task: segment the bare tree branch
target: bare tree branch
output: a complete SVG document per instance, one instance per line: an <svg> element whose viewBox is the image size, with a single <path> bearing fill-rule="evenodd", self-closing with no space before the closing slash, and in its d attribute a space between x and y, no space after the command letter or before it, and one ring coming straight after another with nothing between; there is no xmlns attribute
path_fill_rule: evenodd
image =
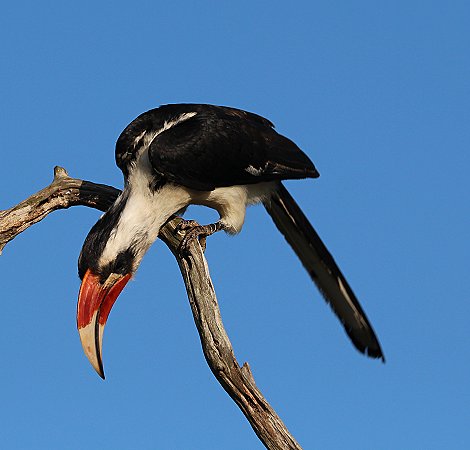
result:
<svg viewBox="0 0 470 450"><path fill-rule="evenodd" d="M161 229L160 236L174 254L180 268L186 287L192 311L206 360L211 370L221 385L239 407L250 423L254 431L266 447L271 450L284 450L301 449L278 416L263 396L257 387L250 369L247 363L240 367L235 357L233 349L223 325L217 300L210 276L208 266L199 242L193 239L189 244L189 251L182 256L178 250L184 234L175 229L181 219L173 218ZM0 253L8 242L32 225L38 222L55 210L67 208L77 205L83 205L106 211L121 192L113 187L93 183L69 177L65 169L55 166L53 183L12 208L0 212Z"/></svg>
<svg viewBox="0 0 470 450"><path fill-rule="evenodd" d="M56 210L78 205L89 206L105 212L121 192L117 188L76 179L69 177L66 170L57 166L54 169L54 180L50 185L11 208L7 210L0 211L0 254L8 242L32 225L42 220L50 213Z"/></svg>

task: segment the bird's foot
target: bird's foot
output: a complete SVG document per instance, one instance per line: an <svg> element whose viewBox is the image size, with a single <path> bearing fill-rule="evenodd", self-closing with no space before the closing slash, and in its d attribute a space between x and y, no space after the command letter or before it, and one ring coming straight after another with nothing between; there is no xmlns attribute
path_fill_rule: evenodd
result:
<svg viewBox="0 0 470 450"><path fill-rule="evenodd" d="M188 229L200 226L198 222L194 220L190 220L182 219L181 220L177 226L177 231L181 231L188 230Z"/></svg>
<svg viewBox="0 0 470 450"><path fill-rule="evenodd" d="M203 251L205 251L206 247L206 238L211 235L220 230L223 229L223 225L219 222L211 224L205 225L199 225L196 221L192 220L183 220L178 224L177 231L186 231L184 236L180 244L179 249L179 253L187 253L189 248L189 243L194 239L198 239Z"/></svg>

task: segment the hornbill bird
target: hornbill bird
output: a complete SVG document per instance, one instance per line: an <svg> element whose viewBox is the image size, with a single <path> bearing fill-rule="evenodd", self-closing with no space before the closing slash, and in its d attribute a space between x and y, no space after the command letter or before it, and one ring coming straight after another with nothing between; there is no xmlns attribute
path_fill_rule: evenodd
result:
<svg viewBox="0 0 470 450"><path fill-rule="evenodd" d="M82 344L86 355L97 372L103 379L102 348L103 330L111 309L119 294L136 271L145 253L156 239L161 228L173 214L183 211L190 204L204 205L217 210L220 216L216 223L203 226L194 226L188 233L205 237L221 229L232 235L240 232L244 221L247 204L262 203L278 228L298 256L312 279L338 317L356 348L371 357L384 359L380 345L368 320L351 288L329 252L308 220L280 180L316 178L320 175L311 161L295 143L275 131L272 123L259 115L233 108L201 104L172 104L153 109L140 115L127 126L117 140L115 156L117 164L124 174L125 186L117 200L90 230L80 254L78 268L81 281L77 311L77 323Z"/></svg>

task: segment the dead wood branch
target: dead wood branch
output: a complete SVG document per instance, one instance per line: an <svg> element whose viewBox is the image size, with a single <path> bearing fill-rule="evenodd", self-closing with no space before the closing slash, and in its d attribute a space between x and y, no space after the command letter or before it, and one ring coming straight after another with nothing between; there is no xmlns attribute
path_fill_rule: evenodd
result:
<svg viewBox="0 0 470 450"><path fill-rule="evenodd" d="M189 252L183 256L177 251L185 234L175 231L180 218L174 218L161 229L160 236L174 254L180 268L186 287L192 311L206 360L211 370L221 385L239 407L250 423L254 431L266 447L273 450L302 449L298 444L256 386L253 376L247 363L240 367L235 357L234 352L223 325L217 300L210 276L207 262L198 241L194 240L189 243ZM63 168L55 167L53 183L12 208L0 212L0 253L8 242L32 225L41 220L53 211L77 205L82 205L106 211L121 192L112 187L71 178Z"/></svg>

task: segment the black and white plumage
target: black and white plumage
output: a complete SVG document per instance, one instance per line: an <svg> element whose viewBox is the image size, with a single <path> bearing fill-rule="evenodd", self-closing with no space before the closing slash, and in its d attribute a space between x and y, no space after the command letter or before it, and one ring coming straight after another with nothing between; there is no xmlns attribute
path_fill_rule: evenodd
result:
<svg viewBox="0 0 470 450"><path fill-rule="evenodd" d="M126 178L122 194L91 230L85 241L79 260L79 274L82 280L77 315L78 325L85 352L98 372L102 376L101 346L103 329L110 310L119 293L135 271L145 253L157 237L161 227L174 214L185 209L190 204L204 205L216 209L221 216L215 228L234 234L240 231L244 222L247 204L263 203L277 227L292 247L327 301L335 312L357 349L374 358L383 358L380 345L368 320L352 290L325 246L306 217L280 181L286 179L317 178L319 174L311 161L292 141L276 132L272 123L258 115L233 108L198 104L164 105L142 114L129 124L118 138L116 145L116 162ZM209 228L201 227L201 233L210 234Z"/></svg>

